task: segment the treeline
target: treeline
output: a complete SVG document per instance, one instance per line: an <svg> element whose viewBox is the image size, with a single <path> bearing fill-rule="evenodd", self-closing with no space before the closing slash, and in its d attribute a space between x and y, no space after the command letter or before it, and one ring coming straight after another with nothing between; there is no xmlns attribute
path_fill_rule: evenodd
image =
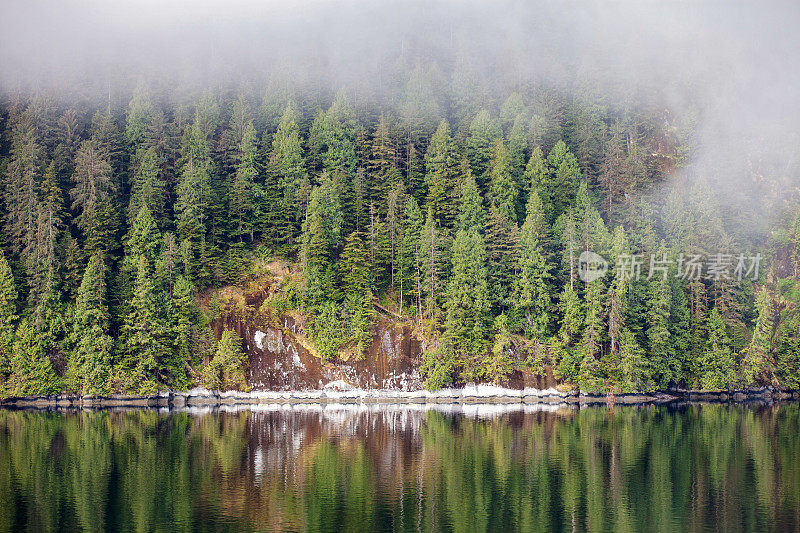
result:
<svg viewBox="0 0 800 533"><path fill-rule="evenodd" d="M445 91L420 67L411 72L403 97L375 103L343 90L334 96L272 83L262 96L250 89L157 99L142 83L126 107L60 104L46 94L11 97L3 109L2 164L3 257L0 261L0 377L5 393L148 391L201 384L225 388L245 388L243 353L231 331L217 346L195 301L198 291L241 281L253 257L284 256L302 268L300 282L286 285L278 303L303 313L306 331L323 359L335 358L342 349L361 354L370 340L376 299L411 320L428 343L422 372L430 389L477 380L501 382L521 363L539 372L549 363L560 377L591 391L627 391L681 386L723 388L762 383L797 387L800 371L796 280L800 221L775 228L769 250L728 230L728 216L709 184L699 179L661 191L666 175L687 164L694 148L690 121L665 116L663 109L628 101L611 105L599 94L537 86L499 98L483 96L457 75ZM733 258L725 275L706 271L695 280L678 269L687 254ZM594 282L581 281L579 256L589 250L609 260L608 274ZM759 279L735 275L737 256L763 254ZM629 277L623 263L634 254L644 258L643 276ZM665 265L664 275L647 276L650 255Z"/></svg>

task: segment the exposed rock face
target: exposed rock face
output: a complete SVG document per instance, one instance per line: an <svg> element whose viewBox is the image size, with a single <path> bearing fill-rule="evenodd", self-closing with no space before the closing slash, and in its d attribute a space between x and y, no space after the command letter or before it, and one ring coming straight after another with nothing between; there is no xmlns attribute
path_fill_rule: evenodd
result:
<svg viewBox="0 0 800 533"><path fill-rule="evenodd" d="M249 368L248 381L253 390L269 390L276 391L322 389L328 384L341 382L349 386L365 389L389 389L407 391L420 390L423 386L418 370L421 363L422 351L420 342L414 338L410 328L380 317L375 326L372 342L360 360L353 358L347 361L334 360L324 363L308 351L298 339L299 327L291 317L283 316L281 328L274 325L251 325L238 322L214 324L215 333L220 336L223 326L232 327L243 338L243 346L249 357Z"/></svg>

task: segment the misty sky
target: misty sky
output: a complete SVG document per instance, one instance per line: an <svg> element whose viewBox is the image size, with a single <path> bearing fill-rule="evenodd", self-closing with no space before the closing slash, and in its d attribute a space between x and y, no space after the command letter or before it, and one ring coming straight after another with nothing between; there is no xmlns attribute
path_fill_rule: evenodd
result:
<svg viewBox="0 0 800 533"><path fill-rule="evenodd" d="M602 85L610 95L634 91L654 93L676 114L696 113L701 146L693 165L694 172L716 174L716 179L749 180L759 172L794 189L799 149L797 130L800 118L800 5L796 2L472 2L468 1L410 2L353 1L336 3L317 0L278 2L203 0L56 1L4 0L0 8L0 83L6 91L48 89L67 92L82 87L114 87L127 95L139 80L151 78L169 84L221 87L245 78L262 83L278 70L300 80L317 79L336 87L344 85L378 91L386 72L399 62L434 61L446 73L459 55L465 56L495 84L491 90L507 92L524 83L574 83L582 79Z"/></svg>

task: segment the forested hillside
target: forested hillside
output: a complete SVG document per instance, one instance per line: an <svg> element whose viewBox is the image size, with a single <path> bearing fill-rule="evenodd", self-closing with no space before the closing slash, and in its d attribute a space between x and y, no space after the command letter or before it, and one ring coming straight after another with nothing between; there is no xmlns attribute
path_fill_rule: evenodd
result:
<svg viewBox="0 0 800 533"><path fill-rule="evenodd" d="M341 349L359 354L371 340L376 302L412 323L427 347L421 371L430 389L480 380L502 384L510 369L525 365L536 372L551 364L560 378L588 391L620 392L677 386L722 389L762 384L797 387L800 380L800 286L800 221L794 188L759 194L772 219L769 227L753 227L747 214L722 202L719 183L687 170L696 148L695 115L674 111L657 95L632 94L613 99L601 88L577 84L518 84L509 88L490 87L464 60L445 70L431 64L405 65L386 75L393 88L378 96L343 87L335 91L299 84L276 74L268 84L184 91L146 82L97 101L41 90L7 92L1 111L2 253L0 260L0 389L4 394L147 392L195 385L242 388L245 359L235 335L227 331L218 344L211 338L208 313L199 312L197 294L255 276L253 264L283 257L301 272L266 304L303 314L306 333L323 359L336 359ZM585 282L580 255L588 250L609 261L606 274ZM689 259L700 257L700 271L688 269Z"/></svg>

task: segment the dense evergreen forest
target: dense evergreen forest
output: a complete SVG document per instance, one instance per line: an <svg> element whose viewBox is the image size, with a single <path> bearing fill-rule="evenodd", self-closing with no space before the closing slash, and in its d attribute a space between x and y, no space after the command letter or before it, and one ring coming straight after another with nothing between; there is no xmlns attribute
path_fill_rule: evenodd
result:
<svg viewBox="0 0 800 533"><path fill-rule="evenodd" d="M634 94L611 99L601 89L574 84L521 84L508 90L492 89L462 60L446 71L425 63L397 70L392 90L377 98L345 86L337 91L297 85L278 74L261 86L180 91L147 81L103 101L66 97L53 90L7 91L1 107L2 253L0 260L0 391L4 394L146 392L199 386L245 389L245 356L234 332L227 330L217 342L209 326L215 311L199 302L211 290L264 275L263 265L277 259L290 263L295 274L264 303L279 312L297 312L320 358L334 361L343 350L359 356L371 340L377 303L411 324L426 347L421 373L430 389L476 381L503 383L510 370L523 365L538 373L551 366L558 377L588 391L620 392L681 386L723 389L766 384L796 388L800 383L800 285L800 220L793 195L764 196L774 220L771 227L749 233L735 211L721 201L715 182L687 172L696 146L695 115L673 112L657 97ZM590 251L608 260L607 274L587 283L581 276L581 253ZM688 272L686 259L702 257L701 271Z"/></svg>

